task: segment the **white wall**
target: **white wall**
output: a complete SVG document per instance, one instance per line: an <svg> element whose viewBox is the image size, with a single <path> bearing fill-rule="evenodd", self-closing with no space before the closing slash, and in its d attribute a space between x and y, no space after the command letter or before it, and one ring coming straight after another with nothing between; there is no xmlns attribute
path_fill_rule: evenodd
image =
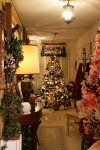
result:
<svg viewBox="0 0 100 150"><path fill-rule="evenodd" d="M70 40L72 41L68 41L67 44L68 53L69 63L68 70L69 74L67 80L67 82L72 81L74 81L76 76L75 65L75 61L77 57L76 52L76 40Z"/></svg>
<svg viewBox="0 0 100 150"><path fill-rule="evenodd" d="M64 77L65 77L66 84L70 81L75 81L77 71L75 69L75 62L77 59L78 64L82 61L78 59L78 57L81 58L81 53L83 48L86 48L86 52L90 54L90 44L92 41L92 47L93 45L93 40L96 34L96 32L99 26L100 26L100 22L99 21L90 28L82 35L76 40L71 40L66 42L66 49L68 53L68 56L66 57L61 57L59 58L60 64L64 73ZM41 54L40 56L40 73L41 74L37 75L37 88L41 85L41 81L43 77L43 76L46 72L46 66L48 62L49 58L50 57L41 57ZM41 52L41 46L38 42L38 44L40 48L40 54ZM77 64L77 69L78 67L78 66Z"/></svg>
<svg viewBox="0 0 100 150"><path fill-rule="evenodd" d="M96 32L98 29L99 26L100 28L100 21L99 21L95 24L93 25L95 26L93 26L86 31L83 35L79 37L77 41L76 52L77 53L79 58L81 58L82 49L85 48L86 48L86 51L87 55L90 54L90 44L92 41L92 52L93 50L93 43L94 45L93 41L96 34ZM83 62L81 60L77 59L79 65L79 62ZM87 61L88 63L88 60Z"/></svg>

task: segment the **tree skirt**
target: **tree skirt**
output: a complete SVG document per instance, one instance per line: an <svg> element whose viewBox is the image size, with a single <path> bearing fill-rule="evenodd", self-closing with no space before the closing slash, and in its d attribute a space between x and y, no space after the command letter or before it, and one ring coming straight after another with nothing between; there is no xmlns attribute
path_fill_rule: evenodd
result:
<svg viewBox="0 0 100 150"><path fill-rule="evenodd" d="M38 150L68 150L66 149L65 138L64 130L63 126L40 126L38 130L38 137L40 145L39 144Z"/></svg>

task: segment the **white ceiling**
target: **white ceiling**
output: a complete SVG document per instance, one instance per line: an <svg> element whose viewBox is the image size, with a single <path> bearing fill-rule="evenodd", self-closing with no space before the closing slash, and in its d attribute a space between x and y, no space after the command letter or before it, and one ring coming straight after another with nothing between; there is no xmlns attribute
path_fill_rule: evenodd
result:
<svg viewBox="0 0 100 150"><path fill-rule="evenodd" d="M27 33L29 37L30 38L34 40L47 40L51 39L52 40L54 36L54 33L58 33L56 37L55 36L55 40L63 41L63 42L70 39L74 39L78 38L78 37L92 26L98 21L100 20L100 0L71 0L71 4L73 4L76 17L76 19L70 24L69 25L64 22L61 18L61 16L63 9L63 5L68 3L67 2L68 1L64 0L65 2L60 1L62 0L12 0L14 5L16 9L20 19L23 25L26 29Z"/></svg>

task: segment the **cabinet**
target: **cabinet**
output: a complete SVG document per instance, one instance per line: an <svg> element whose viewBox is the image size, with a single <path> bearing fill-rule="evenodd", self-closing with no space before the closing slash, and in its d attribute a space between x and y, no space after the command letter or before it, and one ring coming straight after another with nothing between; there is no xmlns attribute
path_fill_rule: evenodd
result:
<svg viewBox="0 0 100 150"><path fill-rule="evenodd" d="M1 138L0 143L0 147L4 145L4 144L8 145L7 146L6 150L12 150L13 147L13 150L22 150L22 135L20 133L20 138L19 138L15 140L9 140L5 143L5 140L2 140Z"/></svg>

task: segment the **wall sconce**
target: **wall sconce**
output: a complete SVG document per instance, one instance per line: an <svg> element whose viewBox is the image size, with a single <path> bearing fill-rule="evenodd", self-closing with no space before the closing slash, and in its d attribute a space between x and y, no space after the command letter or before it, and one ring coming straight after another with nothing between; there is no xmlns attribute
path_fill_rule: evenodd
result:
<svg viewBox="0 0 100 150"><path fill-rule="evenodd" d="M31 93L32 95L34 90L33 88L32 90L32 81L33 83L32 78L33 80L32 75L35 74L39 74L40 72L39 63L39 59L38 48L37 46L29 45L23 45L23 55L24 57L23 62L22 60L19 64L19 68L16 71L17 78L18 76L19 78L17 79L21 81L18 83L18 87L20 95L24 100L24 101L28 101ZM21 80L21 74L23 78ZM34 86L33 87L34 89Z"/></svg>
<svg viewBox="0 0 100 150"><path fill-rule="evenodd" d="M75 17L74 10L74 6L70 4L70 0L68 0L68 1L67 5L64 5L63 8L62 19L68 24L74 21Z"/></svg>

